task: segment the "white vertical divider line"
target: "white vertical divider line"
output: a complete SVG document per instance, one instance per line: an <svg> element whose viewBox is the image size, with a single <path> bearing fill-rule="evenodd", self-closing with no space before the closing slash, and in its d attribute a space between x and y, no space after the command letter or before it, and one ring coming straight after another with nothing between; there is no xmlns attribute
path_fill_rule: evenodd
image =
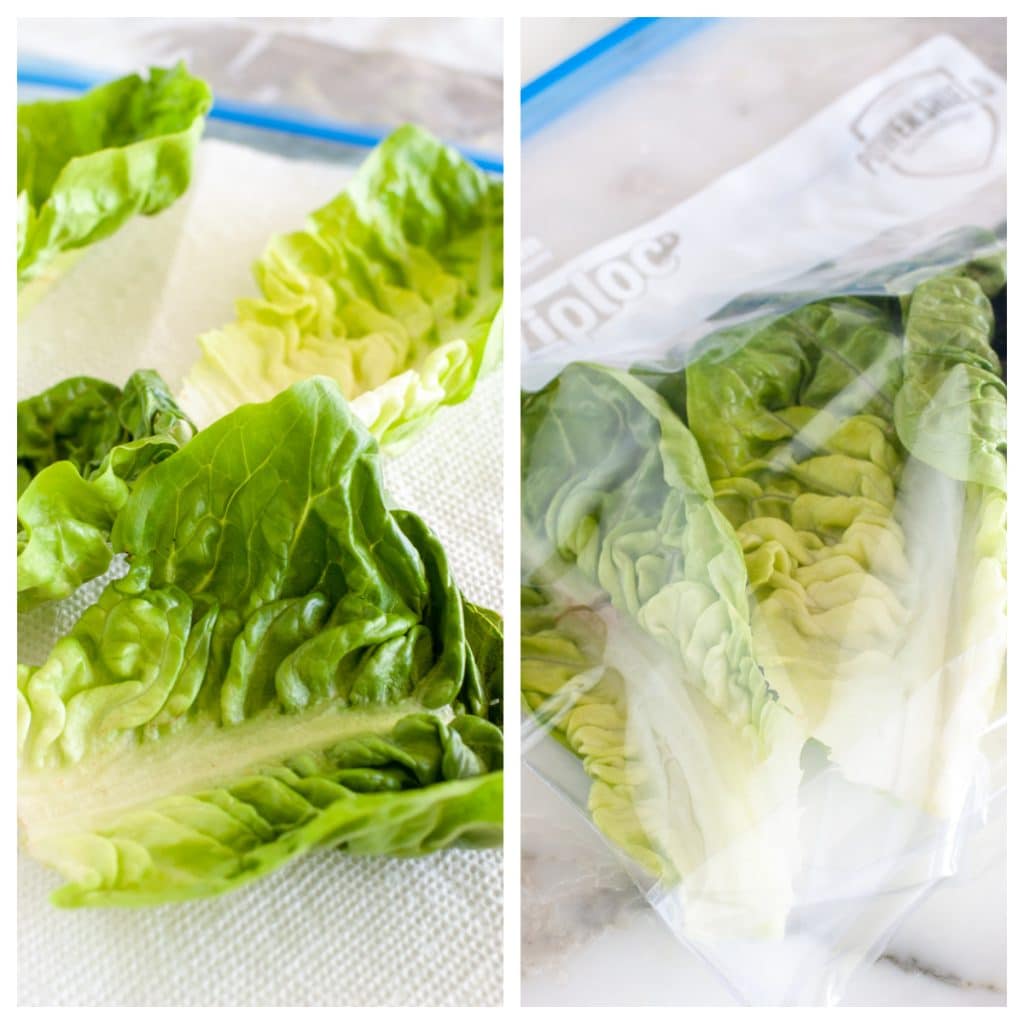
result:
<svg viewBox="0 0 1024 1024"><path fill-rule="evenodd" d="M504 1006L517 1008L520 1004L521 863L520 850L521 815L520 794L521 773L519 712L520 564L520 257L521 154L520 133L520 19L513 14L504 18L504 269L504 361L503 415L504 437L503 464L504 481L504 721L505 744L504 805Z"/></svg>
<svg viewBox="0 0 1024 1024"><path fill-rule="evenodd" d="M1019 864L1024 853L1024 825L1024 783L1023 758L1014 740L1021 728L1021 701L1017 690L1007 698L1013 723L1008 728L1007 757L1007 839L1006 852L1008 865ZM1018 538L1021 516L1016 516L1017 527L1010 525L1021 502L1021 476L1011 455L1007 483L1009 517L1007 521L1008 545L1008 609L1021 607L1021 544ZM1020 963L1024 950L1023 886L1015 870L1008 870L1006 875L1007 893L1007 964ZM1014 166L1022 167L1020 123L1010 121L1007 130L1007 183L1011 178L1018 181L1018 187L1007 187L1007 224L1016 226L1020 205L1020 180L1009 173ZM1012 640L1012 619L1008 619L1011 637L1007 651L1006 680L1020 679L1022 661L1018 641ZM1020 53L1022 41L1022 18L1007 19L1007 40L1010 52ZM1007 402L1007 437L1022 437L1021 414L1013 402ZM1015 73L1007 82L1009 109L1018 109L1021 104L1020 76ZM1007 322L1017 324L1021 305L1019 293L1007 291ZM1007 1007L1022 1003L1016 978L1010 985Z"/></svg>
<svg viewBox="0 0 1024 1024"><path fill-rule="evenodd" d="M0 845L0 863L8 897L3 930L0 934L0 991L5 995L4 1004L13 1009L16 999L17 951L17 920L15 892L17 873L18 828L17 822L16 743L11 720L8 716L5 730L3 791L4 797L0 812L3 816L3 841ZM16 446L16 417L10 413L16 408L17 352L17 295L16 291L17 259L14 245L8 245L3 263L8 269L4 271L3 320L6 329L0 365L3 383L2 405L4 412L0 426L0 442L12 465ZM16 168L16 128L17 90L15 70L16 58L16 32L11 30L4 48L3 124L4 168ZM17 645L16 590L16 546L9 542L2 554L2 572L0 576L0 606L3 624L2 648L10 662ZM10 513L14 511L17 496L14 475L12 471L3 485L3 505ZM9 207L7 232L11 232L13 207ZM12 16L8 22L11 29L16 27ZM9 686L8 707L13 707Z"/></svg>

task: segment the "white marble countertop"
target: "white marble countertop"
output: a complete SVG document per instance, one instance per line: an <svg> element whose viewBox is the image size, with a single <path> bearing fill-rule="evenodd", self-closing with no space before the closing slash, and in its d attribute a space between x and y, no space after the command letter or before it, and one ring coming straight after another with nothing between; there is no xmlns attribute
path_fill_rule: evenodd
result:
<svg viewBox="0 0 1024 1024"><path fill-rule="evenodd" d="M612 855L580 817L528 769L523 779L522 880L522 1000L524 1005L732 1005L731 996L708 967L680 945L644 901ZM936 888L900 926L881 957L854 976L842 1001L843 1006L975 1006L1006 1005L1006 888L1005 819L999 817L971 840L961 876ZM727 167L751 155L849 86L848 70L842 82L829 78L829 62L823 59L813 75L801 74L792 67L774 68L774 104L743 110L743 123L757 125L747 139L730 137ZM522 73L525 82L613 27L615 19L527 19L522 28ZM910 39L922 40L939 31L950 31L1005 75L1005 38L998 26L961 19L941 25L935 20L918 19L905 29ZM706 160L708 176L721 173L724 155L706 152L694 156ZM750 82L745 96L721 94L722 107L750 102ZM865 71L866 77L899 55L898 50L885 60L875 53ZM778 103L780 82L794 91L790 110ZM851 23L836 23L835 31L850 33ZM862 20L852 30L867 32Z"/></svg>
<svg viewBox="0 0 1024 1024"><path fill-rule="evenodd" d="M683 948L649 907L616 860L582 819L528 769L523 778L522 875L522 995L523 1005L661 1005L730 1006L733 999L716 975L694 954ZM881 958L855 975L846 991L842 1006L1001 1006L1006 1002L1006 893L1005 818L999 818L973 840L961 877L937 887L900 927Z"/></svg>

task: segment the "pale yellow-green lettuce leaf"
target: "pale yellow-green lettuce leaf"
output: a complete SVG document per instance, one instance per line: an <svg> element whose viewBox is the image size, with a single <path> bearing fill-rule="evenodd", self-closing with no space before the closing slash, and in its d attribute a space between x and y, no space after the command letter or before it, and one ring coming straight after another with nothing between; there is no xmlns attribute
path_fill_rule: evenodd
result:
<svg viewBox="0 0 1024 1024"><path fill-rule="evenodd" d="M502 185L420 129L408 125L394 132L374 151L343 191L310 217L304 230L273 238L254 268L261 296L238 301L236 322L200 336L201 357L187 375L180 396L182 406L202 426L243 403L267 400L299 380L318 374L332 378L372 433L389 446L402 442L442 405L463 401L471 392L479 375L498 362L501 345L500 309L502 298Z"/></svg>

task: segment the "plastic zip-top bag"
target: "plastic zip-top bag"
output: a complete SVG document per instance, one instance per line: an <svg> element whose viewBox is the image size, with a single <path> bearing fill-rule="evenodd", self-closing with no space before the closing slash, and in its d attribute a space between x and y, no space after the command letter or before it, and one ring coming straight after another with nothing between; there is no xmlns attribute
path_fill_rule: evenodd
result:
<svg viewBox="0 0 1024 1024"><path fill-rule="evenodd" d="M834 1004L856 967L876 956L906 913L940 880L956 873L965 844L1004 784L1006 608L1005 81L946 34L909 47L845 86L828 105L722 176L658 190L631 181L636 151L613 164L608 138L616 126L651 140L643 158L659 183L688 130L664 98L689 65L753 46L764 25L638 25L583 73L603 88L567 117L555 82L526 100L524 170L522 664L524 759L592 821L676 936L716 968L738 999L753 1004ZM557 152L597 128L603 203L593 182L553 215Z"/></svg>
<svg viewBox="0 0 1024 1024"><path fill-rule="evenodd" d="M63 23L70 31L56 31L48 19L19 19L19 85L23 89L79 88L115 78L124 69L182 62L211 85L216 97L207 134L263 149L280 149L282 139L274 133L287 133L288 154L331 162L359 162L358 150L379 143L394 127L415 122L468 153L489 171L501 171L501 19L413 19L401 24L385 18L144 18L85 18Z"/></svg>

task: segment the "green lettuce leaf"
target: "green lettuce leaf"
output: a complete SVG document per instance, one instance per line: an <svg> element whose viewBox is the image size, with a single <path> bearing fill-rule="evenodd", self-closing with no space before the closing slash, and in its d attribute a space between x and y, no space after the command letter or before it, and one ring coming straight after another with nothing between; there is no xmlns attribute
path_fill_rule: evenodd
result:
<svg viewBox="0 0 1024 1024"><path fill-rule="evenodd" d="M716 508L704 463L693 435L660 396L628 373L574 363L541 392L525 397L523 411L523 506L528 605L523 612L523 687L526 703L540 719L558 728L591 777L589 805L593 819L608 837L665 884L679 883L686 894L687 922L693 933L780 936L789 906L796 851L795 803L803 738L791 715L768 686L753 654L742 553L727 519ZM756 879L747 870L754 851L760 868Z"/></svg>
<svg viewBox="0 0 1024 1024"><path fill-rule="evenodd" d="M18 105L18 287L35 282L34 293L80 249L108 236L135 214L151 215L162 211L184 193L191 178L193 155L212 97L207 85L179 65L172 69L151 68L148 80L134 74L96 88L80 98L62 101L41 101ZM24 296L18 296L23 311L29 303Z"/></svg>
<svg viewBox="0 0 1024 1024"><path fill-rule="evenodd" d="M522 597L521 675L523 701L536 720L554 737L580 758L592 783L586 804L593 820L603 833L650 876L665 881L678 880L678 872L658 842L659 826L646 823L650 812L642 804L643 765L630 752L627 736L629 709L627 684L623 674L604 662L608 627L601 615L585 605L574 605L566 598L543 587L524 587Z"/></svg>
<svg viewBox="0 0 1024 1024"><path fill-rule="evenodd" d="M936 808L956 807L974 772L976 754L1005 684L1007 629L1007 391L1000 361L992 346L996 325L989 297L1006 286L1005 252L989 260L970 264L955 273L924 282L913 291L908 304L904 339L903 382L895 403L895 424L901 440L912 456L964 485L962 520L956 544L955 576L948 629L943 643L944 667L937 688L942 707L934 758Z"/></svg>
<svg viewBox="0 0 1024 1024"><path fill-rule="evenodd" d="M122 391L114 385L94 378L76 377L65 380L36 396L17 403L17 452L19 496L31 480L42 470L53 463L67 459L82 473L96 468L107 452L121 440L123 428L115 410Z"/></svg>
<svg viewBox="0 0 1024 1024"><path fill-rule="evenodd" d="M870 663L881 676L888 664L887 644L899 643L908 618L903 591L912 579L894 506L904 457L891 423L893 403L900 379L901 343L892 305L840 299L809 305L761 326L737 348L717 338L706 344L685 375L687 417L705 459L719 505L738 532L755 601L753 625L758 659L771 685L812 730L818 727L846 670L861 675Z"/></svg>
<svg viewBox="0 0 1024 1024"><path fill-rule="evenodd" d="M991 346L995 324L992 306L981 285L968 276L943 276L921 284L912 294L906 319L903 382L895 403L895 424L903 445L917 458L936 467L954 479L974 482L1005 491L1007 438L1006 389L998 357Z"/></svg>
<svg viewBox="0 0 1024 1024"><path fill-rule="evenodd" d="M23 611L46 601L64 598L85 582L106 572L114 555L109 536L117 511L123 506L135 480L150 466L179 449L193 435L194 427L178 407L161 378L153 371L136 371L122 390L104 381L86 377L71 378L18 404L18 608Z"/></svg>
<svg viewBox="0 0 1024 1024"><path fill-rule="evenodd" d="M1006 501L970 492L977 485L1005 486L1005 389L992 348L993 313L977 276L998 288L998 260L921 282L907 301L825 300L746 330L739 345L727 333L706 341L685 374L687 416L706 460L718 503L733 524L744 551L753 606L754 650L769 682L850 780L879 788L942 818L959 814L999 676L1004 567L987 555L997 546ZM974 623L978 612L991 626L983 642Z"/></svg>
<svg viewBox="0 0 1024 1024"><path fill-rule="evenodd" d="M201 426L245 402L265 400L299 380L318 373L333 378L362 421L384 444L395 445L408 438L441 405L462 402L471 392L477 378L500 357L503 256L502 186L418 127L399 128L374 151L340 195L310 217L305 230L273 238L254 268L261 297L239 301L236 322L199 338L203 355L187 376L181 395L182 404Z"/></svg>
<svg viewBox="0 0 1024 1024"><path fill-rule="evenodd" d="M112 546L129 557L128 575L110 583L40 667L22 667L19 676L19 815L30 854L61 871L68 884L54 895L58 905L139 905L222 893L322 844L361 854L417 855L455 843L487 846L501 841L500 627L496 617L463 601L437 539L417 516L385 506L376 443L353 415L332 381L316 378L293 386L268 403L240 407L140 476L112 525Z"/></svg>

